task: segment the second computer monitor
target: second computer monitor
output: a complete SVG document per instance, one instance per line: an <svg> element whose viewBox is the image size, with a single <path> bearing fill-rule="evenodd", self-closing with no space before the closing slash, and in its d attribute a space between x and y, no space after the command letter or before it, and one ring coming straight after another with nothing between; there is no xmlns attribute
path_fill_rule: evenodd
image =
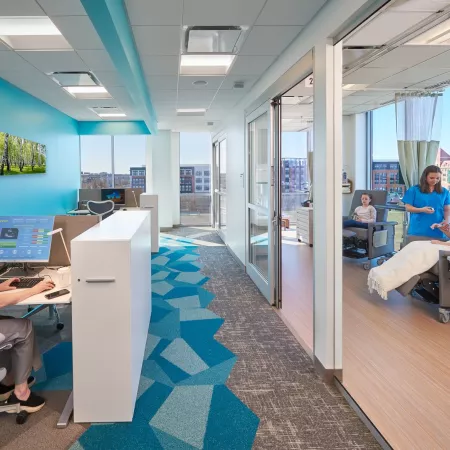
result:
<svg viewBox="0 0 450 450"><path fill-rule="evenodd" d="M54 216L0 216L0 262L7 263L19 263L48 262L49 260L52 237L47 234L53 230L54 222Z"/></svg>
<svg viewBox="0 0 450 450"><path fill-rule="evenodd" d="M112 200L115 204L120 205L125 205L125 189L102 189L101 192L101 197L102 201Z"/></svg>

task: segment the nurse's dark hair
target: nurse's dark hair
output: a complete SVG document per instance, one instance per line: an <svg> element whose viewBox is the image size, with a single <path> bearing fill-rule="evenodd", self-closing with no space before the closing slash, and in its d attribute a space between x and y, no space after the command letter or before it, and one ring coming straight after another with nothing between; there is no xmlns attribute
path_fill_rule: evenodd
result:
<svg viewBox="0 0 450 450"><path fill-rule="evenodd" d="M421 176L419 184L421 193L429 193L430 191L429 184L428 186L427 178L430 173L437 173L442 174L441 170L438 166L434 165L429 165L431 166L426 167ZM435 192L440 193L438 194L442 193L442 189L441 178L439 182L435 186Z"/></svg>

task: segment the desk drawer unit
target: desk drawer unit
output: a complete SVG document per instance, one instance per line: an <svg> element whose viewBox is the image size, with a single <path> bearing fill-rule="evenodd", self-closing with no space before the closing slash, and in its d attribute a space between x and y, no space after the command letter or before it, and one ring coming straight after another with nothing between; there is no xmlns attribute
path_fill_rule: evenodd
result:
<svg viewBox="0 0 450 450"><path fill-rule="evenodd" d="M305 243L311 246L313 245L313 208L301 208L297 210L296 219L297 225L297 238L299 242Z"/></svg>

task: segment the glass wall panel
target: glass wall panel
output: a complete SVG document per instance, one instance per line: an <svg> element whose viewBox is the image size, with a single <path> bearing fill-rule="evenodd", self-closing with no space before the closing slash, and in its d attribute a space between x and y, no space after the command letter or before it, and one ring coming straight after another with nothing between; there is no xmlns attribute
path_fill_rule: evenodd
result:
<svg viewBox="0 0 450 450"><path fill-rule="evenodd" d="M112 159L111 136L81 136L80 144L81 168L81 189L90 189L113 188Z"/></svg>

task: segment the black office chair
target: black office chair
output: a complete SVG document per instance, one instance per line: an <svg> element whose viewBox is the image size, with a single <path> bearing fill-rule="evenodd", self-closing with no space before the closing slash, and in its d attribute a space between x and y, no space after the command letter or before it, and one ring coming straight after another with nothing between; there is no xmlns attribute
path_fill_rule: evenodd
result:
<svg viewBox="0 0 450 450"><path fill-rule="evenodd" d="M0 412L16 413L16 424L24 424L28 417L28 412L20 410L20 403L14 404L8 404L6 400L0 403ZM3 342L5 338L0 333L0 351L12 349L12 344L9 343L5 344ZM0 382L6 377L7 373L5 368L0 367Z"/></svg>
<svg viewBox="0 0 450 450"><path fill-rule="evenodd" d="M94 201L88 201L87 204L87 208L91 214L101 216L102 221L103 220L112 215L114 211L114 207L115 205L113 201L109 200L105 201L100 201L102 202Z"/></svg>

